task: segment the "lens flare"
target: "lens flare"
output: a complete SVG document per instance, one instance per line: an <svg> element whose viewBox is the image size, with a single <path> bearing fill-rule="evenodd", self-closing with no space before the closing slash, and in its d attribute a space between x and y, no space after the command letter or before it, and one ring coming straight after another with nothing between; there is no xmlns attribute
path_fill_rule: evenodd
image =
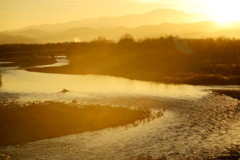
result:
<svg viewBox="0 0 240 160"><path fill-rule="evenodd" d="M197 3L205 7L206 9L206 11L211 18L213 20L218 22L227 23L236 21L240 21L240 9L239 11L240 1L238 0L221 0L223 1L215 0L196 0Z"/></svg>

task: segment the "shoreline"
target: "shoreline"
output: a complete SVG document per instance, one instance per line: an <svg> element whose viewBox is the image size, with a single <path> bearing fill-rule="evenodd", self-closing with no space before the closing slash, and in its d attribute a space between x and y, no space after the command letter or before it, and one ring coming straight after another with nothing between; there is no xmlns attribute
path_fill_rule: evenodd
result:
<svg viewBox="0 0 240 160"><path fill-rule="evenodd" d="M225 95L236 99L240 100L240 87L239 90L233 90L227 89L229 90L224 90L220 89L222 90L216 89L218 90L212 90L212 92L216 94ZM239 104L240 106L240 103Z"/></svg>
<svg viewBox="0 0 240 160"><path fill-rule="evenodd" d="M185 73L173 75L164 75L150 76L146 76L142 77L138 75L121 74L102 72L86 72L74 69L70 69L72 68L68 66L62 66L60 67L54 67L36 68L26 69L26 70L31 72L50 73L61 74L82 75L91 74L95 75L99 75L112 76L126 78L133 80L137 80L155 82L169 84L179 84L198 85L240 85L240 76L226 76L210 74L203 74Z"/></svg>

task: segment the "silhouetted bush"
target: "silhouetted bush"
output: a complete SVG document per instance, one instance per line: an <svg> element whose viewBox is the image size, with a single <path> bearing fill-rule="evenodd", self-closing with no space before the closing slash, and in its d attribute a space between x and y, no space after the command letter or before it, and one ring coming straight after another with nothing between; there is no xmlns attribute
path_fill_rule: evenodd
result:
<svg viewBox="0 0 240 160"><path fill-rule="evenodd" d="M70 65L61 68L35 69L35 71L41 71L77 74L103 74L126 77L134 79L157 81L169 83L180 83L203 84L240 84L240 40L236 39L217 38L217 39L210 38L206 39L181 39L178 37L170 36L155 38L148 38L140 40L135 40L131 35L125 34L118 42L114 42L101 37L90 42L72 43L37 45L40 48L46 49L52 47L52 50L62 49L65 53L70 61ZM34 46L29 45L10 45L12 47L16 47L18 51L21 50L29 50ZM6 46L9 50L9 45L0 46L0 50L6 50ZM183 78L187 75L187 78Z"/></svg>

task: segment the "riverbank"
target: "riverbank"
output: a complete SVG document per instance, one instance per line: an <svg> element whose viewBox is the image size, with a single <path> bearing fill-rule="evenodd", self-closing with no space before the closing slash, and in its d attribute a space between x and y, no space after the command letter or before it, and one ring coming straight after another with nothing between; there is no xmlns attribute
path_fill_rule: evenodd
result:
<svg viewBox="0 0 240 160"><path fill-rule="evenodd" d="M170 84L180 84L201 85L240 85L240 76L227 76L211 74L203 74L185 73L170 75L160 75L162 74L147 75L141 74L143 75L131 73L132 74L120 74L111 72L107 72L95 71L94 72L90 71L84 71L81 69L77 69L72 67L68 65L68 66L55 67L35 68L27 69L27 71L37 72L48 73L69 74L82 75L88 74L103 75L107 75L127 78L135 80L151 81L156 82Z"/></svg>
<svg viewBox="0 0 240 160"><path fill-rule="evenodd" d="M81 105L74 103L68 103L50 101L48 102L31 102L24 104L12 101L7 103L2 101L0 104L0 146L14 145L43 139L57 137L71 134L75 134L89 131L93 131L102 129L112 127L135 124L148 119L154 118L149 110L135 110L131 109L107 106L89 105ZM159 116L162 114L158 114Z"/></svg>
<svg viewBox="0 0 240 160"><path fill-rule="evenodd" d="M125 35L116 42L101 38L89 42L73 43L69 43L29 45L0 45L0 58L8 59L9 62L11 58L22 58L31 57L31 58L44 56L53 57L59 55L64 55L70 63L66 66L59 67L28 69L31 71L49 73L76 74L87 74L106 75L129 78L130 79L168 83L177 84L208 85L240 85L240 55L238 51L240 51L239 40L235 39L219 38L215 39L211 38L203 39L181 39L175 36L168 36L156 38L148 38L140 40L135 40L131 35ZM27 63L38 65L43 62L48 62L43 59L35 60L29 59ZM13 65L25 66L20 62ZM61 54L56 51L63 50Z"/></svg>
<svg viewBox="0 0 240 160"><path fill-rule="evenodd" d="M240 90L213 90L212 89L213 93L219 94L223 94L229 96L233 98L235 98L239 100L240 100Z"/></svg>
<svg viewBox="0 0 240 160"><path fill-rule="evenodd" d="M0 64L0 67L18 67L23 68L32 67L40 65L48 65L56 63L56 62L55 58L41 57L33 57L29 58L28 56L28 58L24 57L25 58L21 57L22 58L17 57L19 58L10 58L0 59L1 62L12 62L10 63Z"/></svg>

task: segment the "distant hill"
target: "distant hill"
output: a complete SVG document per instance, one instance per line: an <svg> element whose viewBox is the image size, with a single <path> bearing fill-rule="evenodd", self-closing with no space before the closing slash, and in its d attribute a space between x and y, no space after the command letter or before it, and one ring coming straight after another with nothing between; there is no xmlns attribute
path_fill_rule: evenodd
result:
<svg viewBox="0 0 240 160"><path fill-rule="evenodd" d="M33 38L40 37L44 37L50 33L41 30L33 29L27 29L29 30L25 30L14 32L12 33L22 36L27 36Z"/></svg>
<svg viewBox="0 0 240 160"><path fill-rule="evenodd" d="M160 9L142 14L137 15L137 14L128 15L120 17L104 17L92 19L87 19L76 21L69 22L65 23L50 24L46 24L24 28L24 30L32 29L36 29L49 32L62 31L68 30L74 28L84 27L89 28L95 28L116 27L135 27L143 25L155 25L163 23L186 23L197 22L203 20L204 15L198 14L192 14L177 10L167 9Z"/></svg>
<svg viewBox="0 0 240 160"><path fill-rule="evenodd" d="M105 37L112 40L117 40L123 35L127 33L132 35L136 39L148 37L156 37L168 35L177 35L181 37L191 38L195 38L214 37L222 36L240 38L240 23L236 23L230 26L225 26L219 23L208 21L192 22L200 20L201 15L195 14L191 14L176 10L160 9L138 15L127 15L127 16L112 18L114 17L106 17L94 19L90 19L71 22L59 24L48 24L36 26L31 26L20 30L0 32L0 43L36 43L76 41L90 41L99 37Z"/></svg>
<svg viewBox="0 0 240 160"><path fill-rule="evenodd" d="M41 43L50 42L85 41L90 41L99 37L105 37L112 40L117 40L123 35L127 33L132 35L134 38L138 39L148 37L156 37L168 35L177 35L181 37L190 38L220 37L220 36L240 38L240 28L232 28L228 29L223 27L218 27L221 26L217 23L211 22L205 21L207 22L190 23L176 24L169 23L165 23L158 25L146 25L133 28L121 27L92 28L81 27L77 28L73 28L65 31L53 32L48 32L37 30L32 29L28 30L13 32L8 32L0 33L0 43L32 43L36 42Z"/></svg>

